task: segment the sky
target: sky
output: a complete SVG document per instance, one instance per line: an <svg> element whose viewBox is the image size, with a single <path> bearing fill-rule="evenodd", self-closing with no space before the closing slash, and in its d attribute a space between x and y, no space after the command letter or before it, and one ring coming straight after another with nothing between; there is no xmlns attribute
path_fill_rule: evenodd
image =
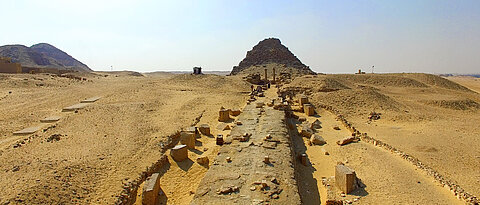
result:
<svg viewBox="0 0 480 205"><path fill-rule="evenodd" d="M351 73L361 69L370 72L386 72L467 73L480 73L480 1L476 0L353 0L349 1L339 0L324 1L320 0L288 1L276 0L242 0L238 1L220 0L180 0L174 1L148 0L0 0L2 25L0 32L0 45L20 44L28 46L38 43L49 43L66 52L95 70L131 70L143 72L158 71L191 71L193 66L200 66L207 71L229 71L246 56L246 52L263 39L271 37L279 38L301 61L315 71L325 73Z"/></svg>

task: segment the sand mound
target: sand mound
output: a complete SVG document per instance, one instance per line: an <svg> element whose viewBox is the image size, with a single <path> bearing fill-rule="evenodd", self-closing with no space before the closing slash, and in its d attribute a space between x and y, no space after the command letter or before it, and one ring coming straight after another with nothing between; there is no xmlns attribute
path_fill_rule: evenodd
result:
<svg viewBox="0 0 480 205"><path fill-rule="evenodd" d="M329 92L346 89L350 89L349 87L341 83L335 79L329 78L325 76L302 76L304 77L295 78L291 83L286 85L285 88L287 90L292 91L295 93L301 93L310 94L318 92Z"/></svg>
<svg viewBox="0 0 480 205"><path fill-rule="evenodd" d="M416 74L411 73L413 74L404 74L405 77L407 77L418 80L419 81L431 86L435 86L448 89L455 90L463 91L472 92L471 90L459 84L449 80L436 75L420 73L414 73Z"/></svg>
<svg viewBox="0 0 480 205"><path fill-rule="evenodd" d="M182 74L173 76L168 80L172 82L178 83L189 86L193 88L200 86L208 86L209 88L223 90L229 90L235 87L244 89L248 91L250 87L247 82L235 80L233 79L238 77L232 77L213 75L208 74L202 75Z"/></svg>
<svg viewBox="0 0 480 205"><path fill-rule="evenodd" d="M433 100L425 101L425 104L429 105L436 106L443 108L457 110L467 110L478 109L480 108L480 104L470 99L464 99L462 100Z"/></svg>
<svg viewBox="0 0 480 205"><path fill-rule="evenodd" d="M376 74L356 75L343 74L339 75L331 75L330 77L334 78L345 83L350 83L363 84L375 86L384 86L405 87L428 87L427 85L414 79L409 78L400 76L393 74Z"/></svg>
<svg viewBox="0 0 480 205"><path fill-rule="evenodd" d="M368 113L372 111L383 111L387 110L392 111L398 111L404 106L392 98L379 92L377 89L369 87L365 87L361 89L349 89L339 90L334 92L320 93L314 93L312 97L314 102L318 102L320 104L331 105L348 114L354 113L363 115Z"/></svg>

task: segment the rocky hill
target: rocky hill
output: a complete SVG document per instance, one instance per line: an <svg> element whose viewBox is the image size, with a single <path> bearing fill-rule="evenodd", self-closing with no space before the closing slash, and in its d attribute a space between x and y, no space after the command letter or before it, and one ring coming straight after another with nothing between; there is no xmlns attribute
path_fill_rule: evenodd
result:
<svg viewBox="0 0 480 205"><path fill-rule="evenodd" d="M268 38L261 41L256 45L254 46L252 50L248 51L246 57L240 62L238 66L235 66L230 74L235 75L249 68L254 67L258 67L261 65L272 64L276 64L283 65L283 67L293 68L299 71L304 74L315 74L310 68L302 63L286 46L282 45L280 40L275 38Z"/></svg>
<svg viewBox="0 0 480 205"><path fill-rule="evenodd" d="M52 68L61 69L70 69L78 71L84 71L88 72L92 71L88 66L82 63L74 58L63 51L49 44L44 43L40 43L29 47L22 45L10 45L0 46L0 56L5 57L10 57L13 62L19 63L23 66L28 67Z"/></svg>

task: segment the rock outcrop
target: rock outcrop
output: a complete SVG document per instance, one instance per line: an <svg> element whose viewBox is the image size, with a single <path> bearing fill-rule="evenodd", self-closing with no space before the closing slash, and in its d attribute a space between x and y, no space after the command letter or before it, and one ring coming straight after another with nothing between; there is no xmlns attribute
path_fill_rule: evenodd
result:
<svg viewBox="0 0 480 205"><path fill-rule="evenodd" d="M238 66L235 66L230 74L235 75L244 70L253 66L257 66L272 63L280 64L282 65L300 70L303 74L315 74L310 68L302 63L288 48L281 44L281 40L274 38L267 38L267 39L260 41L252 50L248 51L246 57L240 62Z"/></svg>

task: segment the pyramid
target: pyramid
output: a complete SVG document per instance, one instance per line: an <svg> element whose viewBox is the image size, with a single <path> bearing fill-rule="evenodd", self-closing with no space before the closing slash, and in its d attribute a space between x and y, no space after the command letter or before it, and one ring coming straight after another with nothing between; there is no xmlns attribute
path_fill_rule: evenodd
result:
<svg viewBox="0 0 480 205"><path fill-rule="evenodd" d="M240 62L238 66L234 66L232 71L231 71L230 75L234 75L238 74L242 71L253 66L257 66L262 65L273 63L297 69L304 74L315 74L310 68L302 63L294 54L290 52L288 48L282 44L280 40L275 38L268 38L261 41L256 45L254 46L252 50L248 51L246 57Z"/></svg>

